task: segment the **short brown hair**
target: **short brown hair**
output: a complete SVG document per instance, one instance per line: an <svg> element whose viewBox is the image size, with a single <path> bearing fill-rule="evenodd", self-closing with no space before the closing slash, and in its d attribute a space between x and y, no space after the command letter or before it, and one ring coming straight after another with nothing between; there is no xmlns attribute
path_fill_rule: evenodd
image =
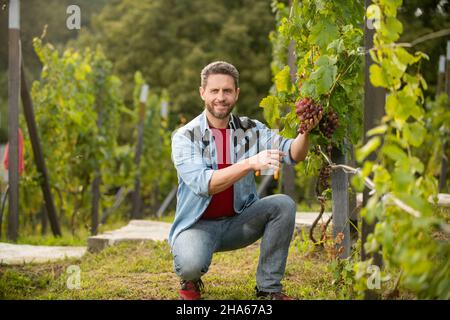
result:
<svg viewBox="0 0 450 320"><path fill-rule="evenodd" d="M236 88L240 87L239 86L239 73L237 69L231 64L224 61L215 61L205 66L201 72L201 85L204 89L206 86L207 78L212 74L222 74L229 75L233 77Z"/></svg>

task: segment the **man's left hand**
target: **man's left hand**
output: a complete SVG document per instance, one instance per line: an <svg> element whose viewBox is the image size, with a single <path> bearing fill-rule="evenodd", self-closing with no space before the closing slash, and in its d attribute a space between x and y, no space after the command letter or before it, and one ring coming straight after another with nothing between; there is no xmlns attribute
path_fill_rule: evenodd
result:
<svg viewBox="0 0 450 320"><path fill-rule="evenodd" d="M307 133L308 133L314 129L319 123L322 118L323 114L323 111L319 111L317 115L314 116L312 120L313 120L312 124L308 127Z"/></svg>
<svg viewBox="0 0 450 320"><path fill-rule="evenodd" d="M311 118L306 120L303 120L300 125L298 132L302 134L308 134L319 124L321 119L322 119L323 113L323 112L321 109L315 116Z"/></svg>

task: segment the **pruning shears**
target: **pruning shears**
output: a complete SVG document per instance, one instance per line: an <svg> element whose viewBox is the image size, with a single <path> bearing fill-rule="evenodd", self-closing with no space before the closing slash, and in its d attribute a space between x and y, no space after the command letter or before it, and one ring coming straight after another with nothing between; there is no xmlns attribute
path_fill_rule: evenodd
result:
<svg viewBox="0 0 450 320"><path fill-rule="evenodd" d="M279 176L279 170L275 170L274 173L274 179L277 180L278 180ZM260 170L256 170L255 172L255 176L260 176Z"/></svg>

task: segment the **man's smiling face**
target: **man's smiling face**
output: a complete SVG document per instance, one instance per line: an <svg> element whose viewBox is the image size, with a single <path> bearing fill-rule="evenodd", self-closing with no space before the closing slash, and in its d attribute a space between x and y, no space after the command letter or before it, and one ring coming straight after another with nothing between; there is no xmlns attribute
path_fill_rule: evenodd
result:
<svg viewBox="0 0 450 320"><path fill-rule="evenodd" d="M200 94L205 103L207 111L213 116L218 119L226 119L233 109L238 99L239 92L239 88L236 88L234 80L232 76L224 74L212 74L208 76L205 87L200 87Z"/></svg>

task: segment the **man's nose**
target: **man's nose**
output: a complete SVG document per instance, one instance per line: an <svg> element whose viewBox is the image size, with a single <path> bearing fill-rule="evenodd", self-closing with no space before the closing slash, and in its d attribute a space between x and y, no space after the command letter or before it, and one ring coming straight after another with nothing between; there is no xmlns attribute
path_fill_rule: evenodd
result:
<svg viewBox="0 0 450 320"><path fill-rule="evenodd" d="M224 100L224 94L222 90L221 89L218 93L217 98L219 100Z"/></svg>

